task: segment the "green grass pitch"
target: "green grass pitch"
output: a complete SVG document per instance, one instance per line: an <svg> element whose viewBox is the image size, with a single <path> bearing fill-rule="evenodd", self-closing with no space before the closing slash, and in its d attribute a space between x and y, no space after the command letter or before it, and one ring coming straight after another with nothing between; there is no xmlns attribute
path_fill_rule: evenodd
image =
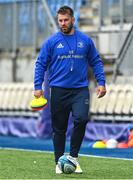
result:
<svg viewBox="0 0 133 180"><path fill-rule="evenodd" d="M55 172L54 156L53 153L39 152L34 151L14 150L0 149L0 179L132 179L133 177L133 161L128 160L112 159L106 158L86 157L80 156L79 159L81 165L83 170L83 174L70 174L68 175L64 174L56 175Z"/></svg>

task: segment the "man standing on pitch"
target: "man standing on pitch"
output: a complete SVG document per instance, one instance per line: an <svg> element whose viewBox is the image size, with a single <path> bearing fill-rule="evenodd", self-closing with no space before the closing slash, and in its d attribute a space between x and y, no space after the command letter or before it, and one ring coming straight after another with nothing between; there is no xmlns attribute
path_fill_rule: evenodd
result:
<svg viewBox="0 0 133 180"><path fill-rule="evenodd" d="M47 39L44 43L41 49L35 65L34 89L34 95L38 98L43 95L42 84L44 80L44 76L47 69L49 73L49 83L51 90L51 111L53 134L53 138L54 150L56 166L56 173L62 173L57 164L59 157L63 155L65 150L66 133L67 129L69 116L70 112L72 112L73 122L73 130L71 135L70 148L70 154L69 158L74 159L77 163L77 167L75 172L82 173L82 170L79 164L77 159L78 155L85 132L86 125L88 121L89 101L89 92L88 87L89 83L88 76L88 71L89 67L91 67L95 76L98 85L97 90L98 99L99 98L103 97L106 93L104 72L103 68L103 64L91 38L86 35L78 30L74 29L74 14L72 9L67 6L63 6L58 10L57 14L57 18L60 30L60 31L54 34Z"/></svg>

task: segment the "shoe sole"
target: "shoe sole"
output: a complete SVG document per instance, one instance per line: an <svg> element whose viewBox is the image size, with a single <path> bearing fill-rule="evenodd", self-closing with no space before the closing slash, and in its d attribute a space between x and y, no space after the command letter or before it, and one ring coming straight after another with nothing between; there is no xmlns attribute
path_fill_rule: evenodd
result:
<svg viewBox="0 0 133 180"><path fill-rule="evenodd" d="M83 174L83 172L73 172L76 174Z"/></svg>

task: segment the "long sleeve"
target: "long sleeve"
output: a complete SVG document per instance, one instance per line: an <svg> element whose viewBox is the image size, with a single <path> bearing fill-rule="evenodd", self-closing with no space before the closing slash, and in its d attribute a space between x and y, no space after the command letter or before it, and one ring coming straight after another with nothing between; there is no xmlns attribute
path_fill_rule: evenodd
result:
<svg viewBox="0 0 133 180"><path fill-rule="evenodd" d="M50 59L50 48L49 43L47 40L43 45L41 49L35 64L34 79L34 89L36 90L40 90L42 89L42 85L44 80L45 71L47 70L47 67L49 63Z"/></svg>
<svg viewBox="0 0 133 180"><path fill-rule="evenodd" d="M88 57L89 61L89 65L90 65L92 69L96 80L99 86L100 85L105 86L105 76L104 72L103 63L99 55L99 54L96 49L92 40L90 39Z"/></svg>

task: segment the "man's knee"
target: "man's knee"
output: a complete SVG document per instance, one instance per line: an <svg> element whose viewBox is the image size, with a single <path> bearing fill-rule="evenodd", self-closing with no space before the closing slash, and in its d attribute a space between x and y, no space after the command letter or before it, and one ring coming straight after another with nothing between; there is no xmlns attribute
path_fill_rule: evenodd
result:
<svg viewBox="0 0 133 180"><path fill-rule="evenodd" d="M87 117L78 117L80 118L75 118L74 120L74 124L76 124L80 126L86 126L87 122L88 124L89 118Z"/></svg>

